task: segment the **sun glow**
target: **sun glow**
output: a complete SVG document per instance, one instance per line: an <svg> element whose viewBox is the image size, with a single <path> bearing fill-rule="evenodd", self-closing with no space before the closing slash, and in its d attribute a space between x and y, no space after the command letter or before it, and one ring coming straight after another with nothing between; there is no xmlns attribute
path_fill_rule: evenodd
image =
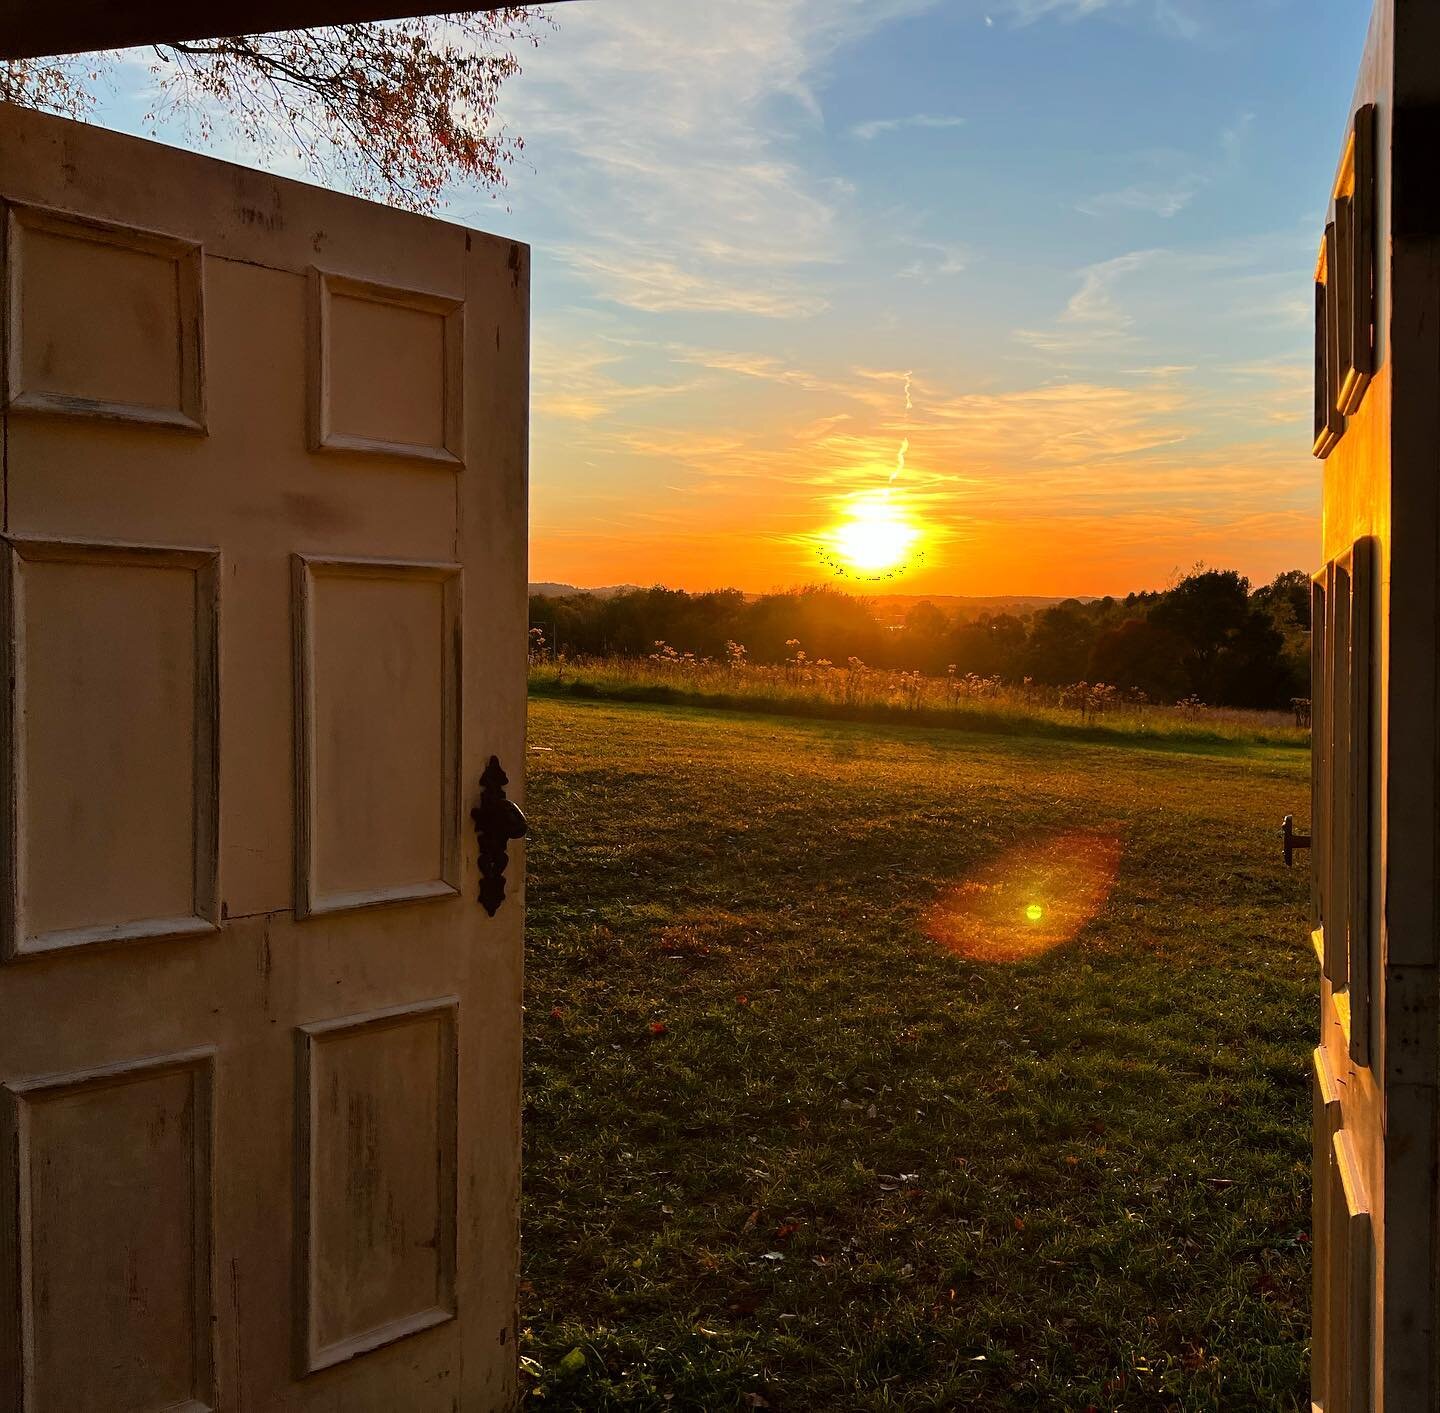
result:
<svg viewBox="0 0 1440 1413"><path fill-rule="evenodd" d="M903 502L888 491L853 498L844 508L845 519L831 530L826 537L826 546L837 571L863 578L888 577L902 571L913 557L924 532L907 512Z"/></svg>

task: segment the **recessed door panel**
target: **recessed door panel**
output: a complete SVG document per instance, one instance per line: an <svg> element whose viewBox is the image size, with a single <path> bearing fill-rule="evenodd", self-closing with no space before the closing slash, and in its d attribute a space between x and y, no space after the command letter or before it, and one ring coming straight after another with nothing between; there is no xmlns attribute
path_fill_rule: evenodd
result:
<svg viewBox="0 0 1440 1413"><path fill-rule="evenodd" d="M14 539L8 544L9 786L13 815L10 955L20 956L95 943L210 931L214 928L216 855L215 792L218 741L216 555L211 551Z"/></svg>
<svg viewBox="0 0 1440 1413"><path fill-rule="evenodd" d="M296 558L295 569L297 666L299 690L301 809L297 884L302 914L454 894L457 890L458 799L459 567Z"/></svg>
<svg viewBox="0 0 1440 1413"><path fill-rule="evenodd" d="M58 415L99 416L200 430L204 424L202 259L199 246L179 238L28 206L13 206L9 218L9 404L14 409Z"/></svg>
<svg viewBox="0 0 1440 1413"><path fill-rule="evenodd" d="M303 1367L312 1370L333 1365L455 1316L456 1033L454 1001L449 1001L305 1027L301 1038L304 1099L302 1237L306 1300Z"/></svg>
<svg viewBox="0 0 1440 1413"><path fill-rule="evenodd" d="M209 1408L213 1402L210 1161L213 1057L209 1052L8 1086L11 1164L5 1187L16 1203L8 1224L18 1237L14 1273L26 1357L23 1384L26 1413L64 1413L101 1408L129 1413Z"/></svg>

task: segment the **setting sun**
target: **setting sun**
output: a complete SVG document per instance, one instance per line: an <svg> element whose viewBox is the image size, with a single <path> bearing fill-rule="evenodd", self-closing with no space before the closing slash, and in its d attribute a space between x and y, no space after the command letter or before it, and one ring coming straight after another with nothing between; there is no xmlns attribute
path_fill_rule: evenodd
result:
<svg viewBox="0 0 1440 1413"><path fill-rule="evenodd" d="M845 508L845 519L830 531L826 543L838 571L865 577L880 578L899 572L908 566L923 532L899 502L887 491L854 499Z"/></svg>

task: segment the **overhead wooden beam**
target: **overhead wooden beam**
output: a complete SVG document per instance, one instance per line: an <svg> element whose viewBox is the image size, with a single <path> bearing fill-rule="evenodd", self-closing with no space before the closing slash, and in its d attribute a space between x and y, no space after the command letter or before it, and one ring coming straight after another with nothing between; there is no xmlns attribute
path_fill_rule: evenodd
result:
<svg viewBox="0 0 1440 1413"><path fill-rule="evenodd" d="M151 44L171 40L189 40L440 13L461 9L490 11L504 6L482 0L290 0L0 0L0 59L18 59Z"/></svg>

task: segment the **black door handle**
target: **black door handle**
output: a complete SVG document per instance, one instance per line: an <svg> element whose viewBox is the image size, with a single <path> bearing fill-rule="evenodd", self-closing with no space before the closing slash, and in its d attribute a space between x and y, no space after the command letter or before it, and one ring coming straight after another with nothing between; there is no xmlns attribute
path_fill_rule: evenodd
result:
<svg viewBox="0 0 1440 1413"><path fill-rule="evenodd" d="M506 899L505 871L508 863L508 844L528 835L528 823L520 806L506 796L507 776L496 756L492 756L480 779L481 793L479 803L470 811L477 837L480 884L478 900L492 918Z"/></svg>

